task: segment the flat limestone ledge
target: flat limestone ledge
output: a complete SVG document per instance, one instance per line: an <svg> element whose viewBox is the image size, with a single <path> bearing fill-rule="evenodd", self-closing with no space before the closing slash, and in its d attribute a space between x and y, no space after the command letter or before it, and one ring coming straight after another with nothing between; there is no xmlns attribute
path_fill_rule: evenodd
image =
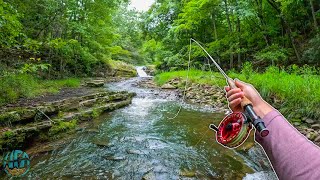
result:
<svg viewBox="0 0 320 180"><path fill-rule="evenodd" d="M93 107L98 104L101 104L125 100L134 96L136 94L125 92L111 92L105 91L107 92L99 92L79 97L72 97L57 101L49 102L30 107L20 107L11 109L7 109L3 111L0 111L0 127L9 125L7 124L22 123L19 121L24 121L24 124L29 123L35 121L37 115L44 113L48 115L52 115L57 114L60 112L76 111L80 109Z"/></svg>
<svg viewBox="0 0 320 180"><path fill-rule="evenodd" d="M92 94L83 97L75 98L70 98L55 102L50 102L45 105L43 104L29 109L25 108L16 109L11 111L5 112L0 115L2 119L0 129L0 152L3 152L14 149L25 149L31 146L34 140L40 140L42 142L49 141L53 139L61 138L58 134L64 134L75 129L81 122L88 121L98 117L103 113L112 111L126 106L131 104L134 93L122 92L102 92L98 93ZM36 109L41 109L41 112ZM6 120L6 123L2 123Z"/></svg>

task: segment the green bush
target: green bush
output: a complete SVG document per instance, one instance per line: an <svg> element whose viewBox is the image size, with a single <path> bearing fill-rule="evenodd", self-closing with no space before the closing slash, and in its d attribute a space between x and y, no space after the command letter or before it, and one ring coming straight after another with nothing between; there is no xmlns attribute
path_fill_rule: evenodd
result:
<svg viewBox="0 0 320 180"><path fill-rule="evenodd" d="M320 36L319 34L317 35L309 41L308 46L308 48L304 51L303 55L303 59L306 63L315 65L319 66L320 65L319 61L320 53Z"/></svg>
<svg viewBox="0 0 320 180"><path fill-rule="evenodd" d="M272 65L275 65L281 62L281 63L285 62L288 58L288 54L287 49L283 48L279 45L278 44L274 44L270 46L268 46L264 49L258 52L253 56L258 60L269 62L271 61Z"/></svg>

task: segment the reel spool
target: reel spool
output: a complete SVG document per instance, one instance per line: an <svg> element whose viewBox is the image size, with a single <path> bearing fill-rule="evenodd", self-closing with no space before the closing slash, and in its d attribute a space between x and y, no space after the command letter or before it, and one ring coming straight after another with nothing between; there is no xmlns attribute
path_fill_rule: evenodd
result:
<svg viewBox="0 0 320 180"><path fill-rule="evenodd" d="M212 124L208 127L216 131L216 138L217 142L226 147L231 148L235 148L239 146L245 142L249 135L252 128L252 126L251 122L247 120L246 116L243 113L239 112L234 112L225 117L221 122L217 128L214 124Z"/></svg>

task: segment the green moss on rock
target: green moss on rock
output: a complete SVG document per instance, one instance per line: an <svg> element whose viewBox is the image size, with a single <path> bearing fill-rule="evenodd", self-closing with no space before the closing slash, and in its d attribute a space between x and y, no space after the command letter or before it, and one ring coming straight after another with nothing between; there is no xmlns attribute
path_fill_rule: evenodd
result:
<svg viewBox="0 0 320 180"><path fill-rule="evenodd" d="M75 128L77 124L77 120L75 118L74 120L67 122L61 121L57 121L49 130L49 135L52 136L57 134L61 132L64 132L68 130L75 129Z"/></svg>

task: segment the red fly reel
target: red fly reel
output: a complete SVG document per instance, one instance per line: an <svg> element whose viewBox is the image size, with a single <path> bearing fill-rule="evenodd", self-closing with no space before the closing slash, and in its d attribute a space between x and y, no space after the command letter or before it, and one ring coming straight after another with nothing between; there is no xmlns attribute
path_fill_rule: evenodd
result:
<svg viewBox="0 0 320 180"><path fill-rule="evenodd" d="M215 130L216 132L216 140L221 144L229 148L235 148L243 144L248 137L252 127L251 123L249 122L244 114L240 112L234 112L225 117L221 122L218 127L216 127L212 124L211 123L210 128Z"/></svg>

